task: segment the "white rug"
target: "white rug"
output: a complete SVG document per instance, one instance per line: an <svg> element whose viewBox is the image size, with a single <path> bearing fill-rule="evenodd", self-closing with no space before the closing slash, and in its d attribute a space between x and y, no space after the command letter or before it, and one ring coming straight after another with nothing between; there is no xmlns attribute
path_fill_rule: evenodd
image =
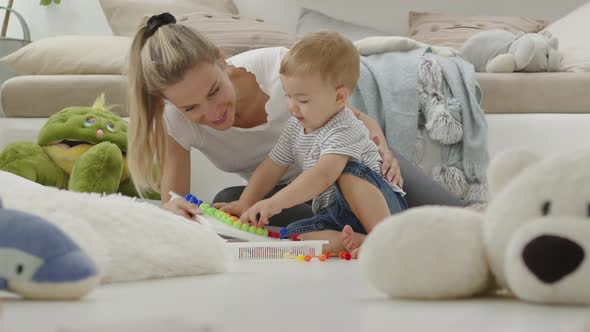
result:
<svg viewBox="0 0 590 332"><path fill-rule="evenodd" d="M69 235L92 257L101 270L103 283L216 273L225 271L227 259L223 241L214 233L195 222L191 222L148 203L140 202L128 197L117 195L102 196L97 194L76 193L43 186L7 172L0 171L0 196L5 207L24 211L41 216L59 227Z"/></svg>

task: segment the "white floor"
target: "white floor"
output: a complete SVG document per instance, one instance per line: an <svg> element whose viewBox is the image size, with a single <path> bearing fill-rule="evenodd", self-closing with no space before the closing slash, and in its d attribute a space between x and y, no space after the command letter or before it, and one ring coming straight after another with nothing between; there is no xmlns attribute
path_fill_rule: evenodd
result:
<svg viewBox="0 0 590 332"><path fill-rule="evenodd" d="M520 331L548 332L563 331L590 331L581 328L590 321L590 308L533 305L510 299L495 298L430 302L389 300L367 285L356 262L333 260L325 263L303 263L293 262L274 264L241 264L233 267L230 272L221 275L174 279L104 286L96 290L82 302L66 302L56 303L23 301L5 297L0 328L1 332L106 331L188 331L255 331L259 332L270 331L454 331Z"/></svg>

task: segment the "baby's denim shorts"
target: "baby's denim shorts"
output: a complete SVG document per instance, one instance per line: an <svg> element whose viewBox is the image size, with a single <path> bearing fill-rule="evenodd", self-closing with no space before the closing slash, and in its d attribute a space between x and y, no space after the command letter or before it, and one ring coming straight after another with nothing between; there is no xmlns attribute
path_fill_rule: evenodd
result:
<svg viewBox="0 0 590 332"><path fill-rule="evenodd" d="M355 232L359 233L366 234L366 231L349 206L336 182L336 198L335 202L319 211L315 216L297 221L292 223L287 226L283 235L289 237L294 235L317 231L328 230L342 231L345 225L350 225ZM391 214L399 213L407 209L407 202L400 193L394 191L392 187L382 175L377 173L363 164L353 161L349 161L344 169L342 174L351 174L367 181L379 189L382 193L388 205Z"/></svg>

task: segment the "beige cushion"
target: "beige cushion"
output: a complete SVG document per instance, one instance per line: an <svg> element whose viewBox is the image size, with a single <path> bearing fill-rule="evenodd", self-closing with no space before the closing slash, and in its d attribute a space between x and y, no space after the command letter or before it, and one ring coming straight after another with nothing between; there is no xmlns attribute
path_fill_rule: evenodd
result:
<svg viewBox="0 0 590 332"><path fill-rule="evenodd" d="M549 25L546 29L559 39L559 48L563 55L562 70L575 72L584 71L590 71L590 37L587 35L590 30L590 1L584 5L580 7Z"/></svg>
<svg viewBox="0 0 590 332"><path fill-rule="evenodd" d="M508 74L486 73L475 73L483 92L482 107L486 113L590 113L590 73L569 73L560 72L556 73L512 73Z"/></svg>
<svg viewBox="0 0 590 332"><path fill-rule="evenodd" d="M130 37L110 36L60 36L45 38L34 42L1 59L0 63L5 64L19 74L30 75L89 74L120 74L126 65L126 58L131 42Z"/></svg>
<svg viewBox="0 0 590 332"><path fill-rule="evenodd" d="M69 106L82 106L91 105L97 97L104 91L107 105L117 105L112 111L121 116L127 116L126 97L126 90L127 84L126 77L119 75L49 75L39 76L20 76L7 80L0 89L0 102L6 117L47 117Z"/></svg>
<svg viewBox="0 0 590 332"><path fill-rule="evenodd" d="M16 72L22 75L101 74L122 74L126 68L128 52L131 44L131 37L119 36L59 36L42 39L34 42L1 59L0 63L5 64ZM234 14L230 14L206 12L199 12L186 15L177 16L178 23L187 25L204 34L223 50L225 55L229 57L248 50L265 47L282 46L290 47L295 41L295 35L277 30L271 25L261 19L244 17Z"/></svg>
<svg viewBox="0 0 590 332"><path fill-rule="evenodd" d="M218 12L232 14L238 14L238 10L232 0L100 0L101 4L113 33L117 35L133 36L145 17L164 12L169 12L176 16L199 11Z"/></svg>
<svg viewBox="0 0 590 332"><path fill-rule="evenodd" d="M242 52L258 48L280 46L290 47L294 42L296 38L293 34L280 31L262 19L256 18L243 17L238 15L202 12L185 15L177 18L179 23L189 26L200 32L209 38L224 51L225 56L229 57Z"/></svg>
<svg viewBox="0 0 590 332"><path fill-rule="evenodd" d="M452 47L456 49L460 49L465 41L471 36L483 30L501 29L515 33L520 31L525 32L538 32L547 26L547 22L543 20L524 17L490 16L452 16L438 13L418 12L411 11L408 18L409 24L409 37L421 42L432 45Z"/></svg>

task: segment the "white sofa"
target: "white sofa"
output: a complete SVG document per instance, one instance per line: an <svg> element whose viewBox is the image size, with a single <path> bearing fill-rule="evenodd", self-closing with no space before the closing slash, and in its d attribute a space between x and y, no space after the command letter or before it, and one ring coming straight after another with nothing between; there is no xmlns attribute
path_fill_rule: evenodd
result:
<svg viewBox="0 0 590 332"><path fill-rule="evenodd" d="M260 0L234 0L240 12L243 16L260 17L288 32L295 32L299 10L303 7L314 9L339 19L399 35L407 35L407 13L411 10L437 11L460 15L473 15L477 14L494 15L519 15L552 19L560 17L585 2L587 0L564 0L559 2L528 0L515 3L507 0L493 2L481 0L430 1L416 2L381 0L325 0L321 1L303 0L275 0L271 2ZM527 95L542 94L545 98L552 92L550 88L517 82L507 83L507 88L515 91L504 91L502 96L486 96L486 87L497 83L485 78L480 82L484 90L484 105L495 111L486 114L489 126L489 151L492 158L498 151L519 146L526 147L543 154L552 154L574 149L587 145L588 138L587 129L590 125L590 94L584 95L577 92L572 98L583 98L581 106L576 106L575 114L566 106L561 107L560 102L548 103L542 98L538 105L523 105L533 107L533 112L523 113L502 104L504 96L512 94L512 105L518 104L519 86L528 87ZM241 179L234 175L221 172L216 169L199 152L193 151L193 165L199 165L198 169L194 168L191 178L191 190L205 200L211 200L217 191L227 186L241 184ZM45 118L10 118L0 118L0 149L4 148L8 143L17 140L34 140L38 129L44 123ZM82 96L73 92L69 95L57 94L52 102L61 101L71 106L80 100L91 100L91 96ZM432 145L424 162L427 168L440 158L440 149ZM45 101L32 99L25 101L33 106L42 105ZM31 91L42 89L29 81L26 86L30 86ZM590 75L581 75L583 81L588 84ZM7 96L3 92L1 104L5 106ZM72 92L80 85L72 81ZM570 84L576 86L576 81L564 80ZM121 96L121 90L116 93Z"/></svg>

